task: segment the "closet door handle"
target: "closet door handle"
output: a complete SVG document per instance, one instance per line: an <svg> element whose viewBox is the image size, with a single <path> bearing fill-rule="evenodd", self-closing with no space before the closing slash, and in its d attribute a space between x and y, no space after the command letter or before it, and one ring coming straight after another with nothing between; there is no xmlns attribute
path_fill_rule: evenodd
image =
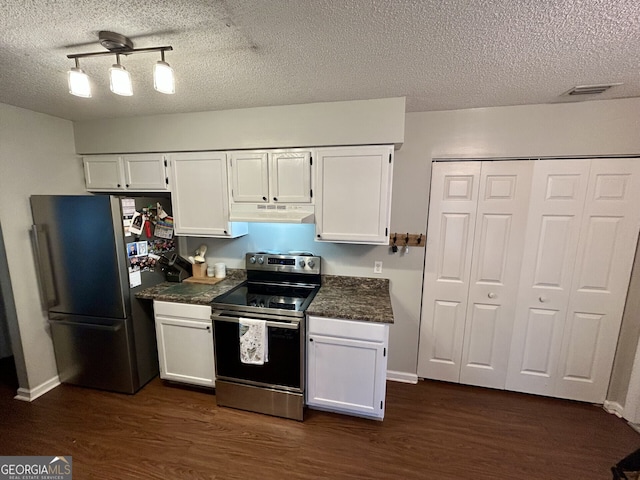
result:
<svg viewBox="0 0 640 480"><path fill-rule="evenodd" d="M541 295L538 299L540 303L543 303L547 301L547 298L542 296Z"/></svg>
<svg viewBox="0 0 640 480"><path fill-rule="evenodd" d="M493 292L489 292L487 296L491 299L496 298L496 294Z"/></svg>

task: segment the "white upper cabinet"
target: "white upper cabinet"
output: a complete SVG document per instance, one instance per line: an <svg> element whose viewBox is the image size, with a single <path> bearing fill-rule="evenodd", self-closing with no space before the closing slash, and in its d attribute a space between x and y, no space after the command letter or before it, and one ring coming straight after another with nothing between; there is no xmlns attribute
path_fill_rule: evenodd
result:
<svg viewBox="0 0 640 480"><path fill-rule="evenodd" d="M279 203L311 203L312 199L311 166L311 152L307 151L292 151L290 152L276 152L270 154L270 185L271 201Z"/></svg>
<svg viewBox="0 0 640 480"><path fill-rule="evenodd" d="M86 187L88 191L113 191L124 190L124 178L121 160L119 156L113 156L102 155L98 156L84 157L83 161L85 176Z"/></svg>
<svg viewBox="0 0 640 480"><path fill-rule="evenodd" d="M237 202L261 203L269 201L269 180L268 157L268 153L244 152L231 152L229 155L229 163L231 172L232 194L232 201Z"/></svg>
<svg viewBox="0 0 640 480"><path fill-rule="evenodd" d="M234 203L311 203L311 151L284 150L271 152L261 151L231 152L229 156L229 163L231 174L231 198Z"/></svg>
<svg viewBox="0 0 640 480"><path fill-rule="evenodd" d="M361 147L343 147L318 149L316 156L317 193L316 198L316 240L321 241L368 244L388 244L391 202L391 189L393 158L393 146L363 146Z"/></svg>
<svg viewBox="0 0 640 480"><path fill-rule="evenodd" d="M87 191L106 191L159 192L169 190L165 154L137 154L124 156L110 155L88 156L83 158Z"/></svg>
<svg viewBox="0 0 640 480"><path fill-rule="evenodd" d="M214 237L234 237L245 235L248 231L246 223L235 223L229 222L229 206L227 168L227 158L225 152L204 152L200 153L184 153L172 154L168 157L171 168L172 197L175 231L177 235L207 236Z"/></svg>
<svg viewBox="0 0 640 480"><path fill-rule="evenodd" d="M166 160L164 155L154 154L146 154L144 155L128 155L122 156L123 167L125 179L125 186L127 190L138 191L160 191L168 189L168 177L166 171Z"/></svg>

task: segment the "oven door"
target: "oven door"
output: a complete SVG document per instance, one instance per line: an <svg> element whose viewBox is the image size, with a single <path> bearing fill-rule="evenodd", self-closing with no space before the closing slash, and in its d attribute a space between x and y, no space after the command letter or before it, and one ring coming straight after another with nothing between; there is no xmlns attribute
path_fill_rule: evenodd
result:
<svg viewBox="0 0 640 480"><path fill-rule="evenodd" d="M218 379L297 392L303 392L303 375L304 319L278 318L270 317L266 319L258 315L242 315L242 317L266 321L268 336L268 361L263 365L245 364L240 361L239 324L240 316L238 312L218 311L214 310L213 314L216 378Z"/></svg>

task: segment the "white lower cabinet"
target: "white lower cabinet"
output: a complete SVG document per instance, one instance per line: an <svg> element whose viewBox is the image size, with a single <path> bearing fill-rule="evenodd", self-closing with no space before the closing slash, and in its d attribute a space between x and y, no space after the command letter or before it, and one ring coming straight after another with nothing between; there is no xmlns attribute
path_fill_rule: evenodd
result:
<svg viewBox="0 0 640 480"><path fill-rule="evenodd" d="M214 349L212 332L211 307L207 306L158 301L154 301L154 311L161 378L167 380L195 385L211 387L215 386Z"/></svg>
<svg viewBox="0 0 640 480"><path fill-rule="evenodd" d="M388 341L388 324L355 321L309 316L308 320L307 349L306 404L311 408L382 420L384 416Z"/></svg>

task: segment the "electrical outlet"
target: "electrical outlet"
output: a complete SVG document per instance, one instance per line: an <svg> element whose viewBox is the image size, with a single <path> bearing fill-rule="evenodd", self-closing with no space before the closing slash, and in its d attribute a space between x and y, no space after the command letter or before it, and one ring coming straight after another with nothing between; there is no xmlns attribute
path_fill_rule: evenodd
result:
<svg viewBox="0 0 640 480"><path fill-rule="evenodd" d="M374 264L374 273L379 274L383 273L382 272L382 266L383 262L381 261L375 261Z"/></svg>

